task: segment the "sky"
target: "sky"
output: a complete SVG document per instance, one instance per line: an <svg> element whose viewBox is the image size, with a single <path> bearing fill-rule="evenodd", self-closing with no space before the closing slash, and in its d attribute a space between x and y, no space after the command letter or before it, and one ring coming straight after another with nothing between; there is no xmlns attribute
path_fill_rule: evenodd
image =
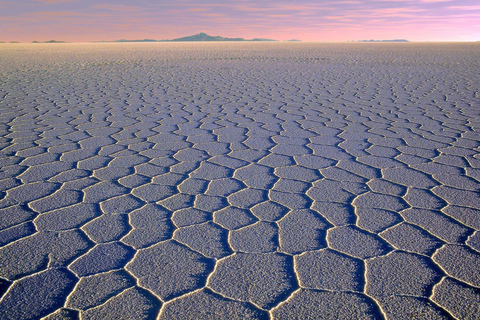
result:
<svg viewBox="0 0 480 320"><path fill-rule="evenodd" d="M338 42L368 39L406 39L412 41L480 41L480 0L474 0L270 0L85 0L0 0L0 41L18 41L23 42L57 40L73 42L81 42L126 39L171 39L195 34L200 32L227 37L268 38L279 40L298 39L305 41Z"/></svg>

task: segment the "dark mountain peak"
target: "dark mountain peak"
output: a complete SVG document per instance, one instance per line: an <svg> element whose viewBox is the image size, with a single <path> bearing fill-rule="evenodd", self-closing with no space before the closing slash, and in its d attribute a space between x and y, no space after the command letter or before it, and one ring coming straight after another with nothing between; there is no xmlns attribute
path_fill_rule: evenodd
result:
<svg viewBox="0 0 480 320"><path fill-rule="evenodd" d="M134 40L128 40L124 39L113 41L114 42L186 42L190 41L193 42L216 41L277 41L277 40L258 38L248 40L243 38L231 38L219 36L211 36L204 32L200 32L194 35L183 37L170 40L156 40L152 39ZM111 41L106 41L109 42Z"/></svg>
<svg viewBox="0 0 480 320"><path fill-rule="evenodd" d="M274 41L276 40L268 39L262 39L256 38L251 40L247 40L243 38L231 38L219 36L211 36L204 32L201 32L194 35L180 38L173 39L167 41Z"/></svg>

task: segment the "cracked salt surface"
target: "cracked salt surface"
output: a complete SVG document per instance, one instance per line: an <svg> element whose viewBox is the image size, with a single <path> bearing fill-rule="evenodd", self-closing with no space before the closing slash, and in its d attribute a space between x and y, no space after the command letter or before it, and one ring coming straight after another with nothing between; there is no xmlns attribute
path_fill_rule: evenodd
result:
<svg viewBox="0 0 480 320"><path fill-rule="evenodd" d="M264 43L165 44L0 44L0 319L365 319L478 319L480 312L480 105L479 87L480 53L478 44L344 44Z"/></svg>

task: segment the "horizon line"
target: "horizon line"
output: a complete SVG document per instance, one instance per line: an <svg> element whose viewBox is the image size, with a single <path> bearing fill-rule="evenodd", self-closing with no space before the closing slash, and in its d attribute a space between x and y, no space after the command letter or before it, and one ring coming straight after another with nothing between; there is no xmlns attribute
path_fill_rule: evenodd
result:
<svg viewBox="0 0 480 320"><path fill-rule="evenodd" d="M402 41L376 40L372 41L368 40L346 40L332 41L310 40L271 40L263 41L247 40L231 41L227 40L207 41L197 40L199 41L180 41L164 40L142 39L133 39L129 40L121 39L116 40L83 41L50 40L46 41L14 41L4 41L0 40L0 44L58 44L89 43L93 44L110 43L120 43L118 44L127 43L178 43L216 43L214 42L231 43L245 42L264 43L289 42L290 43L361 43L370 44L377 43L382 44L390 43L394 44L421 43L473 43L480 42L480 40L437 40L431 41L427 40L415 41L410 40L406 41Z"/></svg>

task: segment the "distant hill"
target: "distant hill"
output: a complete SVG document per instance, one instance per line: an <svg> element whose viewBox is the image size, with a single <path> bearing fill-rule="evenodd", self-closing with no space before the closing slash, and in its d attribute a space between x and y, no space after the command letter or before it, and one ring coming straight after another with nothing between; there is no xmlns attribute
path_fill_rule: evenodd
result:
<svg viewBox="0 0 480 320"><path fill-rule="evenodd" d="M409 42L409 41L405 39L401 39L385 40L374 40L370 39L372 40L360 40L356 42Z"/></svg>
<svg viewBox="0 0 480 320"><path fill-rule="evenodd" d="M48 41L41 42L37 41L32 41L32 43L67 43L64 41L50 40Z"/></svg>
<svg viewBox="0 0 480 320"><path fill-rule="evenodd" d="M178 38L170 40L164 40L167 41L179 42L188 41L245 41L245 39L241 38L229 38L218 36L211 36L207 34L202 32L195 35Z"/></svg>
<svg viewBox="0 0 480 320"><path fill-rule="evenodd" d="M269 42L268 41L272 42L279 41L274 39L260 38L252 38L254 39L249 39L251 40L247 39L243 41L265 41Z"/></svg>
<svg viewBox="0 0 480 320"><path fill-rule="evenodd" d="M291 42L300 42L303 40L293 39L289 39L291 40L286 40L284 41Z"/></svg>
<svg viewBox="0 0 480 320"><path fill-rule="evenodd" d="M247 40L243 38L231 38L219 36L211 36L205 33L202 32L195 35L178 38L170 40L163 40L166 41L178 42L189 41L275 41L277 40L270 39L256 38L249 40Z"/></svg>
<svg viewBox="0 0 480 320"><path fill-rule="evenodd" d="M97 41L100 42L203 42L224 41L276 41L278 40L259 38L250 39L238 38L231 38L219 36L211 36L202 32L197 34L189 36L168 40L141 39L135 39L131 40L123 39L112 41Z"/></svg>
<svg viewBox="0 0 480 320"><path fill-rule="evenodd" d="M150 39L141 39L135 40L119 39L121 40L117 40L113 42L158 42L158 40Z"/></svg>

